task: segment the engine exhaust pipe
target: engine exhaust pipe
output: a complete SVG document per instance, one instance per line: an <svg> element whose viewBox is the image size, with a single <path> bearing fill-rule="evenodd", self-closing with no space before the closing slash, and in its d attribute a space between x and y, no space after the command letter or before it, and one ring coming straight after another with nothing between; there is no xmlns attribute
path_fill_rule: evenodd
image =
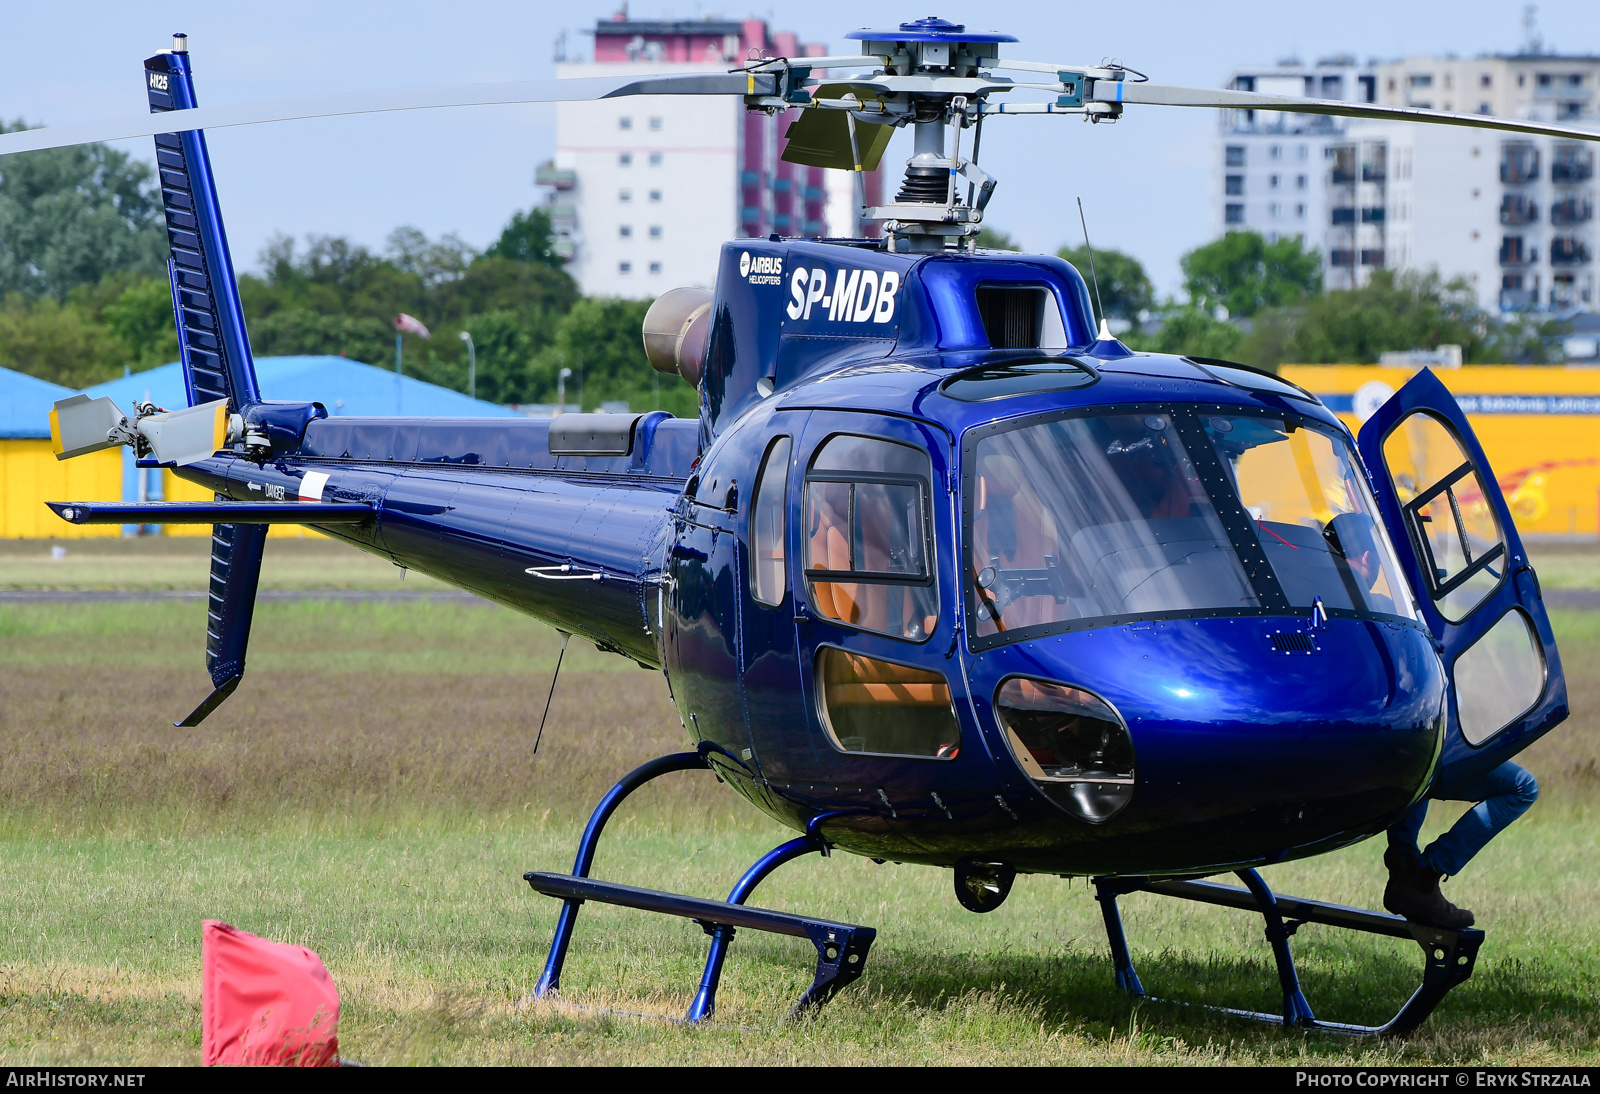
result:
<svg viewBox="0 0 1600 1094"><path fill-rule="evenodd" d="M659 371L680 376L696 388L702 373L708 348L711 322L712 291L700 288L676 288L668 291L656 299L648 310L642 325L644 349L650 364Z"/></svg>

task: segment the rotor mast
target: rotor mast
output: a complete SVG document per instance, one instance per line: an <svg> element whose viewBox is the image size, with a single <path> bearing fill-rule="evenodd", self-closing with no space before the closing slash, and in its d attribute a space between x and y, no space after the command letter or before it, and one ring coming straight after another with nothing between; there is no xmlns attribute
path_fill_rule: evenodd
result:
<svg viewBox="0 0 1600 1094"><path fill-rule="evenodd" d="M881 62L884 76L902 77L901 86L926 82L926 90L897 91L885 96L886 106L897 109L899 123L913 126L913 152L900 188L892 204L863 209L863 218L883 221L892 250L942 251L949 242L970 241L980 230L983 210L993 192L994 180L960 155L961 131L978 123L985 86L994 79L979 69L998 60L998 43L1018 40L1007 34L967 32L965 26L934 17L902 24L894 31L857 31L848 36L862 41L862 53Z"/></svg>

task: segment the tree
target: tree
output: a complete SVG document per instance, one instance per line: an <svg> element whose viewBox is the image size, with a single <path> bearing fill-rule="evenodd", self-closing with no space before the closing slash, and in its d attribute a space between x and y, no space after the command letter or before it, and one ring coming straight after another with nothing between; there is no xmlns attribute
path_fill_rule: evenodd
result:
<svg viewBox="0 0 1600 1094"><path fill-rule="evenodd" d="M0 307L0 365L69 387L84 387L121 375L126 351L122 344L83 308L47 297L35 301L13 292Z"/></svg>
<svg viewBox="0 0 1600 1094"><path fill-rule="evenodd" d="M1124 338L1131 348L1153 352L1178 354L1232 360L1244 336L1242 331L1231 323L1217 319L1200 308L1190 305L1169 310L1163 316L1159 326L1149 334L1130 334Z"/></svg>
<svg viewBox="0 0 1600 1094"><path fill-rule="evenodd" d="M401 272L418 277L425 288L432 289L460 278L477 256L471 247L453 233L447 233L436 242L430 241L422 231L412 226L403 226L392 231L386 241L388 262Z"/></svg>
<svg viewBox="0 0 1600 1094"><path fill-rule="evenodd" d="M1467 360L1481 360L1489 329L1469 282L1458 278L1445 284L1438 275L1375 269L1367 286L1352 290L1331 292L1309 299L1284 348L1285 359L1309 363L1375 363L1384 351L1434 347L1441 344L1460 344Z"/></svg>
<svg viewBox="0 0 1600 1094"><path fill-rule="evenodd" d="M484 252L483 258L496 257L516 262L544 266L557 270L563 269L565 261L555 250L549 211L535 206L526 213L516 212L497 241Z"/></svg>
<svg viewBox="0 0 1600 1094"><path fill-rule="evenodd" d="M1558 319L1542 319L1536 316L1520 315L1490 326L1483 341L1468 359L1473 363L1505 363L1540 364L1561 362L1565 356L1561 338L1570 332L1570 324Z"/></svg>
<svg viewBox="0 0 1600 1094"><path fill-rule="evenodd" d="M1321 256L1315 248L1307 248L1298 237L1284 237L1270 244L1256 232L1230 232L1218 240L1189 252L1180 259L1190 303L1210 311L1221 305L1233 317L1250 317L1263 308L1286 305L1321 290Z"/></svg>
<svg viewBox="0 0 1600 1094"><path fill-rule="evenodd" d="M592 410L604 401L625 400L636 410L660 408L681 416L695 416L699 401L696 391L680 379L656 374L645 358L641 338L642 322L650 302L604 298L585 298L577 302L559 323L552 343L537 355L532 376L538 398L527 401L555 402L557 371L564 366L575 370L565 389L568 403Z"/></svg>
<svg viewBox="0 0 1600 1094"><path fill-rule="evenodd" d="M1094 291L1094 279L1098 278L1100 297L1107 317L1124 320L1135 325L1139 323L1141 314L1150 310L1154 304L1154 288L1142 264L1132 256L1120 251L1094 249L1092 266L1088 247L1064 247L1057 251L1057 256L1072 264L1090 284L1091 299Z"/></svg>
<svg viewBox="0 0 1600 1094"><path fill-rule="evenodd" d="M107 280L112 283L109 287L126 286L99 309L99 318L105 327L127 350L126 365L137 372L178 360L178 345L170 284L165 278L152 277L131 279L124 275L114 275ZM82 290L75 290L72 298L76 300L85 295Z"/></svg>
<svg viewBox="0 0 1600 1094"><path fill-rule="evenodd" d="M264 275L241 277L241 290L253 343L259 353L335 353L387 367L393 354L393 317L402 311L422 319L434 332L431 341L408 341L405 352L406 374L460 390L468 389L466 353L458 334L470 330L477 352L479 396L501 402L536 402L539 383L532 369L534 354L551 343L560 320L579 298L576 285L565 271L548 265L518 261L495 254L479 256L457 237L447 235L435 241L409 226L392 232L381 255L342 237L312 237L303 251L288 237L274 238L260 256Z"/></svg>
<svg viewBox="0 0 1600 1094"><path fill-rule="evenodd" d="M157 274L162 270L167 245L161 204L148 166L100 143L7 156L0 174L0 295L16 292L32 298L49 296L61 301L77 285L95 285L112 272L127 271ZM9 126L0 123L0 133L28 128L21 120Z"/></svg>

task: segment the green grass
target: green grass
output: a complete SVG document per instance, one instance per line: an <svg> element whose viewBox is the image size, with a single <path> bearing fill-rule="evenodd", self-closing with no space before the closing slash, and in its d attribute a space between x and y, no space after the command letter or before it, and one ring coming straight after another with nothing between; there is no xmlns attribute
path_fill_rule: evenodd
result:
<svg viewBox="0 0 1600 1094"><path fill-rule="evenodd" d="M1562 540L1537 542L1528 545L1530 558L1538 573L1543 587L1553 589L1600 589L1600 542L1592 540Z"/></svg>
<svg viewBox="0 0 1600 1094"><path fill-rule="evenodd" d="M53 589L110 590L206 590L210 545L209 536L157 537L144 538L30 539L0 540L0 590ZM422 574L404 571L386 560L327 538L269 538L264 556L260 587L265 590L349 589L380 590L441 590L448 587ZM52 558L52 547L65 549L65 557Z"/></svg>
<svg viewBox="0 0 1600 1094"><path fill-rule="evenodd" d="M691 922L585 905L558 1003L523 1003L540 970L558 905L520 882L526 869L565 870L591 803L627 767L685 743L660 675L574 644L541 749L531 747L557 645L551 633L507 611L463 602L347 603L310 601L260 604L246 683L203 727L180 731L169 724L204 693L201 604L189 602L0 603L0 1063L197 1063L199 1052L199 920L210 917L318 951L341 989L343 1052L372 1063L1287 1063L1291 1062L1592 1063L1600 1056L1600 872L1595 871L1600 613L1559 613L1555 621L1578 715L1526 754L1546 796L1448 888L1489 931L1476 973L1405 1043L1287 1034L1185 1006L1130 1002L1114 993L1098 909L1085 882L1024 876L1003 908L979 919L957 907L946 871L837 857L797 860L764 884L756 902L875 925L880 935L864 978L804 1024L779 1021L810 978L809 944L742 931L732 949L715 1022L699 1029L618 1014L682 1015L697 983L707 940ZM612 821L596 875L703 895L724 895L745 865L789 835L695 772L646 787ZM1145 895L1123 902L1139 971L1152 993L1197 1002L1275 1010L1275 977L1257 918ZM1421 978L1416 946L1306 926L1294 940L1308 994L1320 1015L1369 1023L1388 1017ZM1268 881L1285 892L1375 907L1382 889L1381 848L1371 841L1330 856L1268 869ZM1430 831L1454 816L1436 808Z"/></svg>

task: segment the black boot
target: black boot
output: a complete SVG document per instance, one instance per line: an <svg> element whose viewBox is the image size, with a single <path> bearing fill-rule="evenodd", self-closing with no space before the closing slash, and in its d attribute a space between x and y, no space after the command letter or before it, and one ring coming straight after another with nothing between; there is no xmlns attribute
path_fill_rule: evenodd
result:
<svg viewBox="0 0 1600 1094"><path fill-rule="evenodd" d="M1475 916L1468 910L1456 907L1444 897L1440 889L1440 875L1400 848L1391 845L1385 852L1384 861L1389 873L1389 880L1384 893L1383 903L1386 910L1409 920L1443 928L1457 929L1473 926Z"/></svg>

